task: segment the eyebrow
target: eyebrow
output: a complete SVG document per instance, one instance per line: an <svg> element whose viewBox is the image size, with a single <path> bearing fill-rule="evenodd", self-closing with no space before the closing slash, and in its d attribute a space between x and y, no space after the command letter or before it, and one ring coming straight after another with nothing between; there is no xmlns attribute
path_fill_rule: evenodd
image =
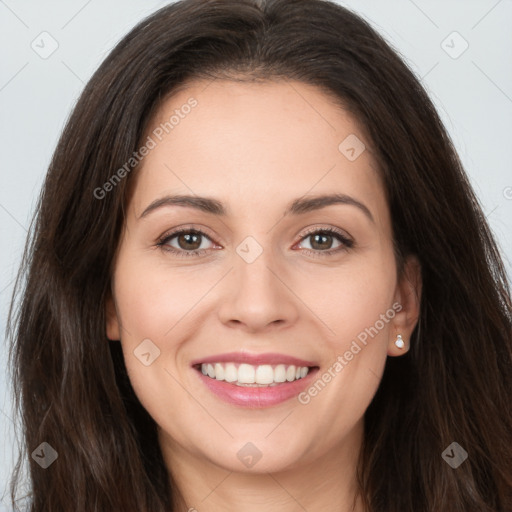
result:
<svg viewBox="0 0 512 512"><path fill-rule="evenodd" d="M291 202L283 215L298 215L318 210L328 206L338 204L355 206L363 212L369 219L372 223L376 223L368 207L361 202L352 197L345 194L334 193L336 194L319 195L299 198ZM206 213L221 216L227 216L227 211L222 202L212 198L187 195L172 195L157 199L148 205L138 219L145 217L152 212L162 207L177 206L193 208Z"/></svg>

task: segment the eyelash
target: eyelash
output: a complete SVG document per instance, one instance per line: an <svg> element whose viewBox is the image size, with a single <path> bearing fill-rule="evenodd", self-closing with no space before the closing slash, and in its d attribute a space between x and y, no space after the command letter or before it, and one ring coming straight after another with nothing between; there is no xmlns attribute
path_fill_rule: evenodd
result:
<svg viewBox="0 0 512 512"><path fill-rule="evenodd" d="M299 242L314 234L325 234L334 235L341 243L340 247L324 251L308 249L302 249L307 254L316 257L326 257L338 252L350 250L354 245L354 241L348 238L340 231L334 228L314 228L303 234ZM156 245L162 250L173 254L179 257L183 257L200 256L205 253L208 249L198 249L190 251L180 250L167 246L168 242L177 236L186 233L199 235L212 241L210 237L200 229L190 228L186 228L167 233L160 238Z"/></svg>

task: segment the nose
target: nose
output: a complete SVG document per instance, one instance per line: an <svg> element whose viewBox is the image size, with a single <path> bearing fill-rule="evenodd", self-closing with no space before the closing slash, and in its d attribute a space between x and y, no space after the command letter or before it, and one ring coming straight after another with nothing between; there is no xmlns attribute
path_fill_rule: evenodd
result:
<svg viewBox="0 0 512 512"><path fill-rule="evenodd" d="M237 255L234 256L234 268L229 274L221 299L221 303L218 314L221 322L232 327L237 326L248 332L257 332L279 327L284 328L293 324L298 320L300 300L293 292L289 274L272 254L272 250L266 249L253 262L249 263Z"/></svg>

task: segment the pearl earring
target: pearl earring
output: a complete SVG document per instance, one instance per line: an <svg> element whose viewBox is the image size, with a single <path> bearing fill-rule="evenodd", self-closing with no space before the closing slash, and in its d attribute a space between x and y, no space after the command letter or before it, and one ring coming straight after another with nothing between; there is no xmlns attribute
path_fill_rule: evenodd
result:
<svg viewBox="0 0 512 512"><path fill-rule="evenodd" d="M396 340L395 339L395 344L398 348L403 349L405 345L404 341L403 340L401 335L399 334L398 333Z"/></svg>

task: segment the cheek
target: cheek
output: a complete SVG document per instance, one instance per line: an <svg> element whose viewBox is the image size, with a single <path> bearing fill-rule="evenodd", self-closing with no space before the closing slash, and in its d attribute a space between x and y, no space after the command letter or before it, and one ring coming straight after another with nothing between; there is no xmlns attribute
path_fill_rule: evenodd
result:
<svg viewBox="0 0 512 512"><path fill-rule="evenodd" d="M189 270L184 272L179 269L162 268L158 263L145 264L142 258L138 259L134 258L118 262L115 279L116 284L115 289L118 311L122 320L125 338L133 341L146 338L157 340L161 343L165 340L172 340L172 330L178 327L182 328L182 320L189 314L200 299L211 287L210 279L201 278L201 274L193 276Z"/></svg>
<svg viewBox="0 0 512 512"><path fill-rule="evenodd" d="M395 312L391 309L396 288L396 274L393 258L385 257L373 262L368 259L353 260L348 265L342 265L336 270L331 269L327 272L323 269L318 269L308 273L307 279L302 278L295 289L297 293L311 309L322 323L326 338L333 350L340 351L347 350L352 340L358 338L363 342L366 334L368 338L386 337L389 329L389 322L394 316Z"/></svg>
<svg viewBox="0 0 512 512"><path fill-rule="evenodd" d="M393 320L397 311L397 305L393 301L396 288L396 274L393 255L388 256L384 257L373 263L367 260L358 264L340 268L338 272L329 274L329 279L315 279L309 297L310 303L315 305L315 312L324 324L326 358L314 386L307 390L302 403L315 403L314 407L325 409L322 414L329 414L329 408L338 404L351 414L334 415L333 422L341 422L360 417L370 402L378 387L387 357L387 347Z"/></svg>
<svg viewBox="0 0 512 512"><path fill-rule="evenodd" d="M141 404L160 425L165 422L169 408L169 397L172 395L174 403L181 396L182 388L176 383L175 360L187 315L193 306L207 289L207 283L203 283L204 291L188 285L185 279L180 279L179 271L164 270L155 264L146 264L147 258L125 257L118 260L114 277L117 312L122 325L121 332L121 341L125 365L133 389Z"/></svg>
<svg viewBox="0 0 512 512"><path fill-rule="evenodd" d="M153 258L126 249L116 263L116 268L114 277L117 312L121 323L121 340L126 368L135 392L146 409L155 413L170 396L179 397L183 391L174 378L181 379L183 351L182 347L187 345L200 325L205 313L205 298L222 276L224 270L198 271L198 267L172 267ZM145 366L148 361L155 361ZM149 351L150 355L144 357Z"/></svg>

